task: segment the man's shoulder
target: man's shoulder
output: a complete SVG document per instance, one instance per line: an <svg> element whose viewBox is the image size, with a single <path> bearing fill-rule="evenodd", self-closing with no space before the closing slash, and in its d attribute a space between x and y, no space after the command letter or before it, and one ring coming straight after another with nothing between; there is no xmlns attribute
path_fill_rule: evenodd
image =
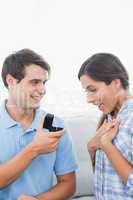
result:
<svg viewBox="0 0 133 200"><path fill-rule="evenodd" d="M6 118L5 112L6 113L5 105L5 101L0 101L0 119L4 118ZM5 120L6 120L7 119L5 119Z"/></svg>
<svg viewBox="0 0 133 200"><path fill-rule="evenodd" d="M5 109L5 101L0 101L0 113L4 111Z"/></svg>
<svg viewBox="0 0 133 200"><path fill-rule="evenodd" d="M64 126L64 121L59 115L58 117L55 113L53 121L53 125L58 125L63 128Z"/></svg>

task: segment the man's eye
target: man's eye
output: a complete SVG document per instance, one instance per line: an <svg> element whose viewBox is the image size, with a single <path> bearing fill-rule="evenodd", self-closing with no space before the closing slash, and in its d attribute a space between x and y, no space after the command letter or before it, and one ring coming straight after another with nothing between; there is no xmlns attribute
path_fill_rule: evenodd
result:
<svg viewBox="0 0 133 200"><path fill-rule="evenodd" d="M43 85L45 85L47 81L45 81L44 80Z"/></svg>
<svg viewBox="0 0 133 200"><path fill-rule="evenodd" d="M32 81L33 84L37 84L39 82L37 81Z"/></svg>
<svg viewBox="0 0 133 200"><path fill-rule="evenodd" d="M35 85L39 83L39 81L35 80L34 80L30 82L32 83L30 84Z"/></svg>

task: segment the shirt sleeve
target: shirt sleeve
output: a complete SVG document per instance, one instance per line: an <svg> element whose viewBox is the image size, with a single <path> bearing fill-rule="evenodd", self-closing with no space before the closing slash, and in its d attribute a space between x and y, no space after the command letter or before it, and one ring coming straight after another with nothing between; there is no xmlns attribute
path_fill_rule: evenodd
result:
<svg viewBox="0 0 133 200"><path fill-rule="evenodd" d="M133 197L133 167L131 171L131 172L128 178L126 185L126 193L131 196ZM131 162L130 162L133 166L133 134L132 132L131 146Z"/></svg>
<svg viewBox="0 0 133 200"><path fill-rule="evenodd" d="M133 113L131 112L127 117L125 121L120 126L119 132L116 142L117 140L116 145L117 147L122 154L125 159L133 166ZM126 184L125 185L125 191L127 195L133 197L133 167L129 176Z"/></svg>
<svg viewBox="0 0 133 200"><path fill-rule="evenodd" d="M71 136L68 130L64 125L64 122L60 119L56 117L55 116L54 122L54 126L55 124L61 127L64 127L65 131L64 135L60 138L60 140L56 153L56 159L54 169L56 175L62 175L73 172L77 169L77 161L76 157L72 140Z"/></svg>
<svg viewBox="0 0 133 200"><path fill-rule="evenodd" d="M126 186L126 193L131 196L133 197L133 169L132 169L130 174L128 178L128 180Z"/></svg>

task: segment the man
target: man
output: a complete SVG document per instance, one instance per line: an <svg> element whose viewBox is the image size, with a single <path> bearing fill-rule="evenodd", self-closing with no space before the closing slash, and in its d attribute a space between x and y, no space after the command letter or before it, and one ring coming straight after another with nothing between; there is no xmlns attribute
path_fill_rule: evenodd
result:
<svg viewBox="0 0 133 200"><path fill-rule="evenodd" d="M75 192L75 176L76 164L71 140L68 133L64 130L55 132L49 132L45 129L43 129L43 122L45 113L39 108L39 104L46 91L45 88L45 84L48 79L50 72L50 67L46 61L42 57L31 50L27 49L24 49L10 55L5 59L2 70L2 78L4 83L8 90L8 99L0 107L0 200L61 200L69 197ZM63 123L61 119L54 117L53 124L54 126L63 127ZM54 172L57 178L57 184L53 187L53 176Z"/></svg>

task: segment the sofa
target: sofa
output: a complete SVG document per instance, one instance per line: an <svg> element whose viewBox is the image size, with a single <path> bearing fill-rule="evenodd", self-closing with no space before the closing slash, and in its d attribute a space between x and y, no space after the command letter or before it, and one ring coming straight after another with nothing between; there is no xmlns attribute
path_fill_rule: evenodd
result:
<svg viewBox="0 0 133 200"><path fill-rule="evenodd" d="M76 152L77 154L78 165L77 176L77 186L75 195L71 198L73 199L85 200L94 200L94 177L91 162L87 149L87 143L95 133L96 127L99 117L98 115L94 115L94 117L87 115L79 115L81 116L67 117L64 119L65 123L71 134Z"/></svg>

